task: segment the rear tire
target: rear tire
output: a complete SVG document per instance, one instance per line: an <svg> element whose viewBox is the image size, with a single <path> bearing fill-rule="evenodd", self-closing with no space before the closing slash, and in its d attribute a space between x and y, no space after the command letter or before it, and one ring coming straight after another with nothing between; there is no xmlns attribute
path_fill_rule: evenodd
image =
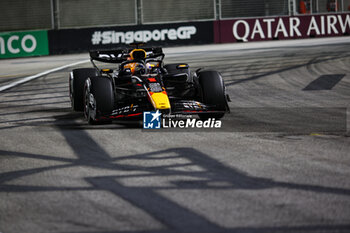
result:
<svg viewBox="0 0 350 233"><path fill-rule="evenodd" d="M90 77L98 76L99 74L97 70L93 68L81 68L79 69L75 69L70 73L69 80L69 88L71 104L73 110L76 111L83 111L84 107L84 87L86 79Z"/></svg>
<svg viewBox="0 0 350 233"><path fill-rule="evenodd" d="M114 108L114 92L112 80L110 78L103 76L96 77L91 77L86 80L85 85L84 111L85 116L89 124L95 124L99 122L110 122L110 119L101 119L102 116L109 116L112 112Z"/></svg>
<svg viewBox="0 0 350 233"><path fill-rule="evenodd" d="M223 117L225 113L226 109L227 103L225 95L225 88L222 77L217 71L212 71L208 70L210 71L205 71L199 72L198 77L199 82L202 89L202 100L204 104L215 105L217 111L223 111L223 113L207 113L199 114L200 119L205 119L212 118L219 119Z"/></svg>

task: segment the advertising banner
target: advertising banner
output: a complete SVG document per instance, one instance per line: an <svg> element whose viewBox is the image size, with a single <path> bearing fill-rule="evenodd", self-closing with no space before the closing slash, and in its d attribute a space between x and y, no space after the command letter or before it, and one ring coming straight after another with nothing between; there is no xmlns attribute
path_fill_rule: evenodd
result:
<svg viewBox="0 0 350 233"><path fill-rule="evenodd" d="M112 49L123 46L130 43L137 42L145 42L149 45L157 45L161 46L168 45L208 44L213 43L214 41L213 28L213 21L208 22L201 22L183 23L165 24L145 25L125 26L111 27L95 28L73 29L53 30L49 31L50 54L57 54L73 52L83 52L96 49Z"/></svg>
<svg viewBox="0 0 350 233"><path fill-rule="evenodd" d="M324 37L335 36L350 35L350 14L329 14L325 15L312 15L277 17L254 18L227 20L223 20L214 22L215 43L245 42L250 41L275 40L278 39L292 39L316 37Z"/></svg>
<svg viewBox="0 0 350 233"><path fill-rule="evenodd" d="M0 33L0 58L6 58L23 57L30 56L47 55L49 54L48 41L47 31L25 31L23 32L10 32Z"/></svg>

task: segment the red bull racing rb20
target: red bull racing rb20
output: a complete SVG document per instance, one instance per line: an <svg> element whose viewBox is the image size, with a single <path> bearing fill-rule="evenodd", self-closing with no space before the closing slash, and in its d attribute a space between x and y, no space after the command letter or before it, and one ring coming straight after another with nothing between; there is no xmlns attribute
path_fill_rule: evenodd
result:
<svg viewBox="0 0 350 233"><path fill-rule="evenodd" d="M83 111L89 124L117 119L141 119L144 111L158 111L163 114L197 114L201 120L211 118L220 119L229 111L228 102L229 98L225 91L223 79L217 71L211 70L200 70L192 71L187 63L164 64L163 60L165 56L161 47L141 47L137 44L129 48L112 50L90 51L90 59L93 67L74 69L69 76L69 92L73 111ZM97 66L96 62L104 64L108 63L115 64L113 68L102 68Z"/></svg>

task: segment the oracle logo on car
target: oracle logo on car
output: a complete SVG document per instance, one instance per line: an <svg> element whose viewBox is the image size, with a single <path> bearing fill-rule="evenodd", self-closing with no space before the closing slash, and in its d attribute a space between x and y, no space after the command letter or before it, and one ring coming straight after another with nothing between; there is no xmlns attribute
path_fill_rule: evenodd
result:
<svg viewBox="0 0 350 233"><path fill-rule="evenodd" d="M195 26L181 26L176 29L175 28L165 29L157 30L159 29L151 30L142 30L134 31L120 32L112 30L106 31L95 31L92 35L91 42L94 45L104 44L102 45L109 44L129 43L138 42L160 41L171 40L182 40L191 39L192 35L196 34L197 30Z"/></svg>
<svg viewBox="0 0 350 233"><path fill-rule="evenodd" d="M215 26L220 28L220 36L216 36L216 42L227 42L244 41L242 42L263 40L297 38L305 38L315 36L337 36L350 33L350 14L333 14L331 15L316 15L284 17L260 18L252 19L224 20Z"/></svg>

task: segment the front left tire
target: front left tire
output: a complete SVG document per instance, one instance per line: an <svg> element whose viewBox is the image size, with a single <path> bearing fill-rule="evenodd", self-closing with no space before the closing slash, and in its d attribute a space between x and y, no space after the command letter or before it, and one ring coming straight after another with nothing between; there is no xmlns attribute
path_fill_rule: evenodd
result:
<svg viewBox="0 0 350 233"><path fill-rule="evenodd" d="M101 117L105 116L109 116L112 112L114 108L114 92L112 80L108 77L102 76L98 76L96 77L91 77L86 80L84 89L85 94L84 103L84 114L89 124L95 124L102 121L110 121Z"/></svg>
<svg viewBox="0 0 350 233"><path fill-rule="evenodd" d="M99 74L96 69L92 68L82 68L78 69L75 69L70 73L69 78L69 90L72 109L75 111L83 111L84 107L84 85L87 78L92 77L98 76Z"/></svg>

